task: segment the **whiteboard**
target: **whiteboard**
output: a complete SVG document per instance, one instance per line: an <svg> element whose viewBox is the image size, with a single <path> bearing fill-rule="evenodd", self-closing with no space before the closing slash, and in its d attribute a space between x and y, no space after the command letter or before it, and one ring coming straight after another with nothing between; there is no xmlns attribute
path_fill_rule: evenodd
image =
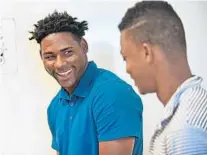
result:
<svg viewBox="0 0 207 155"><path fill-rule="evenodd" d="M16 49L15 30L15 20L12 18L0 18L0 74L13 74L17 72L17 66Z"/></svg>

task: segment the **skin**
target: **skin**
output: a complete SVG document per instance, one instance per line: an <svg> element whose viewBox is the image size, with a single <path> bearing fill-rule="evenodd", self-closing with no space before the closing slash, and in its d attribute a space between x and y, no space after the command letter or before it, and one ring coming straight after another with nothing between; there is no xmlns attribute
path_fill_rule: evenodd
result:
<svg viewBox="0 0 207 155"><path fill-rule="evenodd" d="M128 137L129 138L125 138L117 140L104 142L99 143L99 155L132 155L134 143L134 138Z"/></svg>
<svg viewBox="0 0 207 155"><path fill-rule="evenodd" d="M48 73L57 80L58 83L70 94L73 92L85 70L87 66L88 62L87 56L88 46L86 40L82 39L77 39L73 34L66 32L62 32L60 33L56 33L50 34L44 38L41 42L41 57L45 68ZM99 155L131 155L132 153L134 142L134 138L130 137L111 141L103 142L99 142Z"/></svg>
<svg viewBox="0 0 207 155"><path fill-rule="evenodd" d="M87 43L84 39L78 40L73 34L65 32L60 32L62 33L56 33L50 34L44 38L41 42L41 57L45 68L48 73L55 78L60 85L67 90L69 94L71 94L77 85L80 79L83 74L88 63L87 56L86 57L87 49Z"/></svg>
<svg viewBox="0 0 207 155"><path fill-rule="evenodd" d="M192 76L187 60L185 48L178 48L170 53L167 51L163 51L159 45L153 45L147 42L140 42L132 38L133 33L131 29L127 29L122 31L121 32L120 42L121 46L121 54L123 58L126 63L126 71L131 77L134 81L136 86L141 94L153 93L155 92L162 103L166 105L173 94L176 90L184 81Z"/></svg>

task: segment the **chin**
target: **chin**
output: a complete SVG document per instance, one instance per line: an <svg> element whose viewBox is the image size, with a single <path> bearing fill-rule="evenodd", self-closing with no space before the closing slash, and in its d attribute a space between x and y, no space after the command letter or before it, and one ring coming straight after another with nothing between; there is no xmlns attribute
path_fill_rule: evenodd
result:
<svg viewBox="0 0 207 155"><path fill-rule="evenodd" d="M75 86L75 84L66 84L64 85L60 85L64 88L74 88Z"/></svg>
<svg viewBox="0 0 207 155"><path fill-rule="evenodd" d="M148 92L141 88L137 86L136 86L140 94L143 95L147 94Z"/></svg>
<svg viewBox="0 0 207 155"><path fill-rule="evenodd" d="M142 95L148 94L146 93L148 92L141 91L139 89L139 93Z"/></svg>
<svg viewBox="0 0 207 155"><path fill-rule="evenodd" d="M142 89L138 88L140 94L142 95L154 93L156 92L149 89Z"/></svg>
<svg viewBox="0 0 207 155"><path fill-rule="evenodd" d="M76 82L63 81L58 81L59 85L64 88L70 88L74 87L75 83Z"/></svg>

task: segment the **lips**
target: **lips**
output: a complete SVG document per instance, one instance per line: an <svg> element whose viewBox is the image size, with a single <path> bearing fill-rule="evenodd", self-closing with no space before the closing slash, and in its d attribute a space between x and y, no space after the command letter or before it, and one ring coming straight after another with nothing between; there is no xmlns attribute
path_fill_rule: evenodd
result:
<svg viewBox="0 0 207 155"><path fill-rule="evenodd" d="M56 73L59 79L63 79L61 80L67 79L72 71L72 69L67 70L69 71Z"/></svg>

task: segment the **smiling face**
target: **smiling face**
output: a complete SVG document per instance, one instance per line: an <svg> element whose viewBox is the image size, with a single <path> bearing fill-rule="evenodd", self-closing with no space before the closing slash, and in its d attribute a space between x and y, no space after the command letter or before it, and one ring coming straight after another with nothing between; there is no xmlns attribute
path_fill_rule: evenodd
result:
<svg viewBox="0 0 207 155"><path fill-rule="evenodd" d="M60 33L56 33L50 34L44 38L41 42L41 55L44 66L47 72L56 79L58 83L70 93L74 90L76 86L84 72L88 62L86 52L87 54L87 44L85 40L76 38L73 34L66 32L58 32Z"/></svg>
<svg viewBox="0 0 207 155"><path fill-rule="evenodd" d="M120 40L121 46L121 54L123 58L126 63L126 70L127 72L131 77L134 81L136 86L141 94L151 93L155 92L155 69L156 71L154 64L154 53L156 53L152 47L152 46L147 43L134 41L131 36L132 34L126 30L121 32L121 36Z"/></svg>

